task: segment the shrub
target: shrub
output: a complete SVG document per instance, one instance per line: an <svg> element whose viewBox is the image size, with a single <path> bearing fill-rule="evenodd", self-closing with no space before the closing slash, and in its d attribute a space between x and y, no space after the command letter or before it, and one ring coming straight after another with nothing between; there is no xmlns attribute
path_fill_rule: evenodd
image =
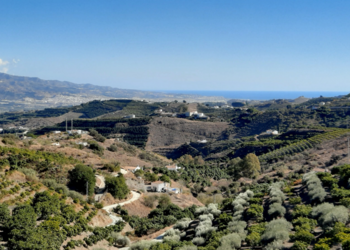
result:
<svg viewBox="0 0 350 250"><path fill-rule="evenodd" d="M181 250L195 250L199 249L195 246L192 246L186 245L178 249Z"/></svg>
<svg viewBox="0 0 350 250"><path fill-rule="evenodd" d="M220 247L217 249L220 250L233 249L237 249L241 247L241 238L238 234L234 233L233 233L222 237L220 240Z"/></svg>
<svg viewBox="0 0 350 250"><path fill-rule="evenodd" d="M263 213L263 207L260 205L256 204L252 204L252 206L251 204L247 211L247 215L252 217L255 218L262 217Z"/></svg>
<svg viewBox="0 0 350 250"><path fill-rule="evenodd" d="M292 204L296 204L294 205L299 204L301 203L301 197L293 197L289 199L289 203Z"/></svg>
<svg viewBox="0 0 350 250"><path fill-rule="evenodd" d="M286 212L286 210L281 204L277 203L274 203L269 206L268 214L273 217L283 217Z"/></svg>
<svg viewBox="0 0 350 250"><path fill-rule="evenodd" d="M292 222L297 231L300 227L301 228L305 230L309 231L313 230L316 226L317 225L317 221L313 219L311 219L304 217L298 217L298 218L293 220Z"/></svg>
<svg viewBox="0 0 350 250"><path fill-rule="evenodd" d="M38 180L37 173L34 169L26 168L20 168L17 170L21 172L27 177L25 178L29 181L32 181L37 182Z"/></svg>
<svg viewBox="0 0 350 250"><path fill-rule="evenodd" d="M154 206L155 201L158 199L158 196L144 196L143 201L144 205L148 207L153 208Z"/></svg>
<svg viewBox="0 0 350 250"><path fill-rule="evenodd" d="M195 237L192 241L192 243L198 246L199 245L203 245L205 243L205 239L202 237Z"/></svg>
<svg viewBox="0 0 350 250"><path fill-rule="evenodd" d="M158 199L158 207L163 208L164 208L168 207L171 203L171 201L169 196L170 195L165 194L161 195Z"/></svg>
<svg viewBox="0 0 350 250"><path fill-rule="evenodd" d="M130 245L130 241L128 237L122 235L119 233L113 232L110 234L110 238L109 242L115 246L118 247L125 247Z"/></svg>
<svg viewBox="0 0 350 250"><path fill-rule="evenodd" d="M340 200L341 205L346 206L344 207L350 208L350 198L344 198Z"/></svg>
<svg viewBox="0 0 350 250"><path fill-rule="evenodd" d="M314 249L317 250L330 250L330 245L331 245L333 240L330 238L322 238L315 244Z"/></svg>
<svg viewBox="0 0 350 250"><path fill-rule="evenodd" d="M307 245L311 243L315 238L315 236L311 233L308 231L303 229L299 229L292 237L292 238L294 241L298 241L307 243Z"/></svg>
<svg viewBox="0 0 350 250"><path fill-rule="evenodd" d="M84 196L79 193L75 191L69 191L68 194L69 198L70 197L74 200L78 200L82 202L84 201Z"/></svg>
<svg viewBox="0 0 350 250"><path fill-rule="evenodd" d="M188 228L191 222L192 221L188 218L184 218L182 219L175 224L174 229L184 230Z"/></svg>
<svg viewBox="0 0 350 250"><path fill-rule="evenodd" d="M95 203L95 207L98 209L102 209L103 208L103 204L101 203Z"/></svg>
<svg viewBox="0 0 350 250"><path fill-rule="evenodd" d="M54 189L55 191L61 194L68 196L69 192L69 190L66 185L62 184L57 184L55 188Z"/></svg>
<svg viewBox="0 0 350 250"><path fill-rule="evenodd" d="M262 199L260 198L251 198L249 201L250 204L262 204Z"/></svg>
<svg viewBox="0 0 350 250"><path fill-rule="evenodd" d="M313 249L316 250L330 250L330 246L328 244L324 243L316 243ZM347 249L349 249L348 247Z"/></svg>
<svg viewBox="0 0 350 250"><path fill-rule="evenodd" d="M311 214L313 218L317 219L320 226L325 229L330 229L334 226L336 222L340 222L346 224L347 221L349 216L348 211L344 206L335 206L332 204L328 203L324 203L322 204L317 206L312 209L312 213Z"/></svg>
<svg viewBox="0 0 350 250"><path fill-rule="evenodd" d="M301 217L308 217L310 214L312 210L312 207L309 205L296 205L298 206L294 207L292 214L294 218Z"/></svg>
<svg viewBox="0 0 350 250"><path fill-rule="evenodd" d="M308 191L309 191L308 194L312 201L323 202L327 194L322 186L320 179L317 176L315 172L311 172L303 175L303 183L307 185Z"/></svg>
<svg viewBox="0 0 350 250"><path fill-rule="evenodd" d="M261 237L263 242L270 242L278 240L279 241L287 241L289 238L289 233L291 228L291 224L283 218L279 219L273 220L266 225L265 231L263 235Z"/></svg>
<svg viewBox="0 0 350 250"><path fill-rule="evenodd" d="M307 250L308 246L309 245L305 242L301 241L296 241L292 247L291 249L294 250Z"/></svg>
<svg viewBox="0 0 350 250"><path fill-rule="evenodd" d="M144 241L140 241L135 243L131 245L129 249L132 250L143 250L148 249L152 246L158 243L154 241L150 241L142 240Z"/></svg>
<svg viewBox="0 0 350 250"><path fill-rule="evenodd" d="M3 138L2 141L4 144L9 145L15 145L15 142L12 140L8 138Z"/></svg>
<svg viewBox="0 0 350 250"><path fill-rule="evenodd" d="M233 221L228 224L228 230L233 233L237 233L240 237L243 241L244 240L246 236L246 232L245 229L247 225L248 224L244 221Z"/></svg>
<svg viewBox="0 0 350 250"><path fill-rule="evenodd" d="M89 147L92 151L93 150L94 153L100 156L103 156L104 152L104 148L97 143L98 142L90 141L89 143Z"/></svg>
<svg viewBox="0 0 350 250"><path fill-rule="evenodd" d="M117 146L114 144L111 145L111 146L106 149L112 152L117 152L118 150Z"/></svg>
<svg viewBox="0 0 350 250"><path fill-rule="evenodd" d="M259 244L261 240L261 236L260 234L256 232L253 232L247 236L245 240L250 246L255 246L259 245Z"/></svg>
<svg viewBox="0 0 350 250"><path fill-rule="evenodd" d="M86 166L81 164L77 164L74 169L69 172L70 178L70 184L74 186L80 191L85 193L86 192L87 184L88 182L88 194L91 195L94 193L95 184L96 180L95 179L95 175L92 169L92 168Z"/></svg>
<svg viewBox="0 0 350 250"><path fill-rule="evenodd" d="M122 174L118 174L120 175L116 177L110 177L106 178L105 182L106 184L106 188L107 188L109 193L114 197L120 199L125 199L129 192L128 186L126 184L124 176Z"/></svg>
<svg viewBox="0 0 350 250"><path fill-rule="evenodd" d="M113 162L115 163L110 163L104 164L104 167L107 171L112 172L119 172L120 170L120 163L118 162Z"/></svg>
<svg viewBox="0 0 350 250"><path fill-rule="evenodd" d="M265 250L278 250L283 248L283 242L280 240L276 240L266 245Z"/></svg>

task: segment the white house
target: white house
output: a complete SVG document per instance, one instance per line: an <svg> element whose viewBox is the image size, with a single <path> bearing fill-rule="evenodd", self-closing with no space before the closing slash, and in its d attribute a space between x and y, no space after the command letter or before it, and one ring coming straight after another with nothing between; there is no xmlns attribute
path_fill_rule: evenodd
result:
<svg viewBox="0 0 350 250"><path fill-rule="evenodd" d="M203 139L205 140L199 140L196 142L201 143L207 143L207 140Z"/></svg>
<svg viewBox="0 0 350 250"><path fill-rule="evenodd" d="M270 130L272 129L268 130L267 129L266 134L277 135L279 134L277 130Z"/></svg>
<svg viewBox="0 0 350 250"><path fill-rule="evenodd" d="M219 109L219 106L215 106L212 108L216 109Z"/></svg>
<svg viewBox="0 0 350 250"><path fill-rule="evenodd" d="M226 104L227 105L222 105L221 108L230 108L230 106Z"/></svg>
<svg viewBox="0 0 350 250"><path fill-rule="evenodd" d="M80 135L84 133L82 130L68 130L67 133L71 135L76 134Z"/></svg>
<svg viewBox="0 0 350 250"><path fill-rule="evenodd" d="M75 144L82 145L85 147L89 146L88 145L88 143L86 142L78 142Z"/></svg>
<svg viewBox="0 0 350 250"><path fill-rule="evenodd" d="M123 168L123 169L131 172L134 173L138 170L142 170L143 169L139 166L135 167L130 166L126 166L121 168Z"/></svg>
<svg viewBox="0 0 350 250"><path fill-rule="evenodd" d="M319 105L321 106L323 106L327 103L323 102L320 102Z"/></svg>
<svg viewBox="0 0 350 250"><path fill-rule="evenodd" d="M56 146L60 146L60 143L56 142L57 143L53 143L50 145Z"/></svg>
<svg viewBox="0 0 350 250"><path fill-rule="evenodd" d="M196 117L194 118L201 119L207 119L207 116L203 113L198 113L194 115Z"/></svg>
<svg viewBox="0 0 350 250"><path fill-rule="evenodd" d="M54 134L60 134L62 132L60 131L53 131Z"/></svg>
<svg viewBox="0 0 350 250"><path fill-rule="evenodd" d="M130 114L130 115L123 117L126 118L133 118L137 117L133 114Z"/></svg>
<svg viewBox="0 0 350 250"><path fill-rule="evenodd" d="M176 163L175 165L170 165L166 166L167 169L171 171L177 171L181 169L181 167L178 167Z"/></svg>
<svg viewBox="0 0 350 250"><path fill-rule="evenodd" d="M191 117L193 114L193 112L185 112L185 116L187 117Z"/></svg>
<svg viewBox="0 0 350 250"><path fill-rule="evenodd" d="M170 189L170 184L166 182L160 181L154 181L156 182L152 182L150 188L151 191L158 192L166 191L169 187Z"/></svg>
<svg viewBox="0 0 350 250"><path fill-rule="evenodd" d="M4 131L2 130L4 129L0 128L0 132Z"/></svg>

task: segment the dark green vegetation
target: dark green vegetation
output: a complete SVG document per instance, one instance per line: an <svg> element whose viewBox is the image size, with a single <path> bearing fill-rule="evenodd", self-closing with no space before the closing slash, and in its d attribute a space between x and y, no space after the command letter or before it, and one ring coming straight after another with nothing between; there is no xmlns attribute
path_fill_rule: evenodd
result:
<svg viewBox="0 0 350 250"><path fill-rule="evenodd" d="M87 166L85 166L81 164L77 165L76 165L74 169L70 171L69 176L70 174L70 185L71 185L77 190L83 193L88 193L88 195L92 195L94 192L95 184L96 180L95 179L95 175L93 169Z"/></svg>
<svg viewBox="0 0 350 250"><path fill-rule="evenodd" d="M192 206L188 208L182 210L182 209L175 205L170 203L162 207L160 204L156 209L152 210L150 214L145 218L141 218L137 216L133 216L129 217L127 214L123 216L124 220L128 221L131 226L135 229L135 234L139 236L145 235L159 230L165 227L175 224L179 220L186 218L190 218L195 219L195 214L196 206Z"/></svg>
<svg viewBox="0 0 350 250"><path fill-rule="evenodd" d="M67 107L49 108L43 110L23 112L9 112L0 114L0 124L4 124L19 120L19 119L36 118L40 118L55 117L63 115L69 112L73 112L81 114L80 118L93 118L118 111L120 114L114 117L121 117L132 114L143 117L148 116L154 113L154 111L165 103L155 103L151 104L146 102L129 100L108 100L106 101L94 101L82 104L78 106L71 107Z"/></svg>
<svg viewBox="0 0 350 250"><path fill-rule="evenodd" d="M126 184L124 176L121 173L119 176L115 177L110 177L106 178L106 188L107 188L109 193L112 194L113 197L120 199L125 199L129 193L129 190Z"/></svg>
<svg viewBox="0 0 350 250"><path fill-rule="evenodd" d="M11 215L10 211L6 204L0 204L0 218L1 236L7 249L29 250L33 249L44 250L50 249L54 250L59 249L62 244L67 238L86 232L91 231L92 235L84 239L81 245L91 245L104 239L108 239L111 232L118 232L122 230L124 226L123 222L116 225L104 228L92 228L87 224L97 213L96 209L90 206L85 203L84 208L75 213L74 205L65 205L66 196L50 191L40 192L36 193L32 200L29 199L24 205L16 206ZM71 249L68 246L64 249ZM36 222L40 220L41 224Z"/></svg>
<svg viewBox="0 0 350 250"><path fill-rule="evenodd" d="M183 218L171 229L166 232L163 243L142 242L134 245L130 249L180 249L216 250L237 249L244 247L254 247L270 249L281 249L292 243L292 249L306 249L310 248L328 250L340 243L346 250L350 246L349 209L349 201L350 195L347 189L350 175L350 165L342 165L333 168L331 172L310 172L303 175L302 179L298 176L290 178L276 180L269 183L249 184L242 188L234 198L224 200L220 206L211 203L206 207L200 207L195 210L195 217Z"/></svg>
<svg viewBox="0 0 350 250"><path fill-rule="evenodd" d="M83 130L87 131L93 129L103 136L108 137L122 137L122 139L132 145L140 147L145 147L148 137L148 129L147 125L149 124L150 118L136 118L134 119L120 119L98 120L84 120L80 119L78 120L74 120L74 128ZM51 127L47 127L37 131L38 134L42 134L57 130L65 130L65 121L55 126Z"/></svg>

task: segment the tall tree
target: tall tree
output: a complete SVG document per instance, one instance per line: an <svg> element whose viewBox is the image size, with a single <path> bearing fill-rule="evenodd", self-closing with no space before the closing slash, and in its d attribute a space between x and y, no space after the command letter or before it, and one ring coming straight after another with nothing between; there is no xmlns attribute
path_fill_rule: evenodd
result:
<svg viewBox="0 0 350 250"><path fill-rule="evenodd" d="M70 184L72 185L81 192L84 193L86 192L87 182L88 184L88 194L91 195L94 193L95 183L96 183L95 176L93 170L89 167L81 164L77 164L74 169L70 171Z"/></svg>

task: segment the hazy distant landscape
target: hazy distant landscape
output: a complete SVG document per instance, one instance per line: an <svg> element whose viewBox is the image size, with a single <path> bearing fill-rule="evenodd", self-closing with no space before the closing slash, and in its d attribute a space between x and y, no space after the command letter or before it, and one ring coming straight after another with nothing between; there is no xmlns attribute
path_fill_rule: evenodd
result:
<svg viewBox="0 0 350 250"><path fill-rule="evenodd" d="M34 77L27 77L17 76L0 73L0 112L10 111L29 110L42 109L52 107L77 105L83 103L95 100L107 100L112 98L157 101L186 100L189 102L203 102L207 101L220 102L225 102L226 98L218 96L205 97L200 95L192 94L169 94L158 92L143 91L135 90L121 89L109 87L98 86L90 84L76 84L69 82L65 82L50 80L44 80Z"/></svg>

